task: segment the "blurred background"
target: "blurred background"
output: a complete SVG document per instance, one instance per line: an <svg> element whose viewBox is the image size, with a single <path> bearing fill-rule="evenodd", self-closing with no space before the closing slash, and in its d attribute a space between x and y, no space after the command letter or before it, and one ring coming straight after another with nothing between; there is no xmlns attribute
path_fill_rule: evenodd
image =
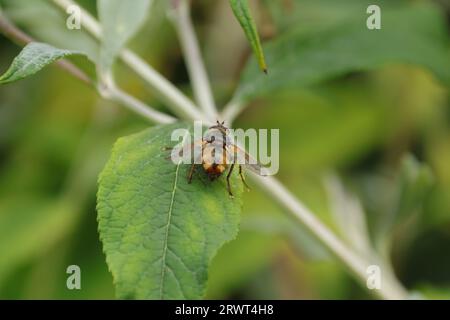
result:
<svg viewBox="0 0 450 320"><path fill-rule="evenodd" d="M354 72L310 86L283 90L253 102L234 124L237 128L280 128L280 179L333 230L344 237L352 233L360 245L369 238L375 248L391 262L400 281L417 297L450 299L450 111L448 87L426 69L407 64L388 64L367 72ZM14 84L0 87L0 299L114 299L114 288L98 238L95 205L98 174L108 158L111 147L117 138L145 129L148 125L144 120L113 104L101 100L94 91L53 65L35 76ZM300 226L255 188L245 195L242 225L238 238L223 247L211 265L207 299L361 299L372 298L369 292L349 276L348 272ZM238 82L240 74L251 54L248 44L226 1L193 0L194 19L218 103L222 106L226 104ZM331 30L354 15L366 15L367 2L363 1L263 0L251 2L265 44L293 30ZM66 15L45 0L0 0L4 15L36 39L56 46L87 51L95 58L98 44L82 31L68 31L65 27ZM150 20L129 46L184 91L191 95L188 78L175 33L166 16L164 1L155 1ZM167 110L131 71L121 64L117 66L118 81L127 91L162 110ZM450 3L446 1L399 1L375 1L387 6L413 5L418 2L428 2L439 10L444 20L447 39L450 31ZM20 48L0 34L0 74L7 69ZM80 265L82 274L82 289L70 291L66 287L66 267L73 264ZM82 0L79 4L95 14L95 0ZM356 219L343 216L350 202ZM93 73L91 65L75 61L88 72Z"/></svg>

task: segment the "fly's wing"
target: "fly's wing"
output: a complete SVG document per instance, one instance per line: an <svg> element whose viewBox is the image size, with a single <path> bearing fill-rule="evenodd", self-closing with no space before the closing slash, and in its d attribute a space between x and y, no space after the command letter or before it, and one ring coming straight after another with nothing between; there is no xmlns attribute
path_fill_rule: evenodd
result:
<svg viewBox="0 0 450 320"><path fill-rule="evenodd" d="M177 164L180 160L186 164L202 164L202 151L203 147L206 142L202 140L195 141L197 142L188 144L176 146L172 150L170 158L171 158L173 162Z"/></svg>
<svg viewBox="0 0 450 320"><path fill-rule="evenodd" d="M233 162L243 166L247 169L261 176L267 176L268 172L267 168L258 163L256 159L240 148L233 144L229 144L231 145L227 145L227 151L233 155Z"/></svg>

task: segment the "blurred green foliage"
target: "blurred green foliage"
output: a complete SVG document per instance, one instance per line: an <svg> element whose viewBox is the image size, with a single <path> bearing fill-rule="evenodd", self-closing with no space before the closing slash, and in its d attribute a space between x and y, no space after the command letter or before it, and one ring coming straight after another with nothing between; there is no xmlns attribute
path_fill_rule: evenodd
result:
<svg viewBox="0 0 450 320"><path fill-rule="evenodd" d="M428 70L417 66L393 63L369 71L348 73L308 87L298 86L276 90L268 96L252 102L236 123L235 127L280 128L281 169L278 176L308 206L337 233L342 233L330 208L329 196L323 182L327 173L337 173L349 191L360 199L368 222L370 239L393 263L398 276L408 289L430 298L450 298L450 139L450 109L448 84L443 83ZM83 299L114 298L114 288L98 238L95 206L96 180L116 138L147 128L145 121L114 105L101 101L93 91L56 68L51 66L45 72L13 85L0 87L0 298ZM243 220L238 238L224 246L212 262L207 298L325 298L338 299L370 297L323 248L310 237L305 230L255 189L245 195ZM230 10L219 1L194 1L195 20L211 73L214 88L221 104L226 103L238 83L240 72L251 52ZM263 38L270 41L295 29L305 35L332 32L341 24L365 16L366 1L269 0L252 3ZM98 45L81 31L69 31L64 28L64 16L47 1L0 0L3 10L15 23L40 40L59 47L87 51L94 60L98 52ZM142 32L130 46L176 84L189 92L184 64L173 31L165 17L163 4L158 4ZM124 66L118 65L119 81L128 91L160 108L165 109ZM20 49L4 37L0 37L0 70L6 70ZM82 272L82 291L66 290L66 267L72 264L80 265ZM450 8L444 2L422 1L435 8L448 22L442 29L448 44ZM373 1L396 9L415 4L415 1ZM95 14L95 2L86 0L79 2ZM90 65L75 61L84 69L92 72ZM225 51L222 42L234 44Z"/></svg>

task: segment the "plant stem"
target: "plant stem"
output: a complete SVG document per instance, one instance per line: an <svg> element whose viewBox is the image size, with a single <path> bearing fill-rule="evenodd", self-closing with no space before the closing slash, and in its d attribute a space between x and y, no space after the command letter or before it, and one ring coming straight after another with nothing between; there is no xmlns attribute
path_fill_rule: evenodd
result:
<svg viewBox="0 0 450 320"><path fill-rule="evenodd" d="M170 116L150 108L144 103L120 89L116 87L107 88L102 95L106 96L109 100L114 101L122 105L140 115L150 120L155 123L162 124L169 124L175 122L177 119Z"/></svg>
<svg viewBox="0 0 450 320"><path fill-rule="evenodd" d="M202 58L200 49L191 18L190 7L190 3L186 0L178 1L178 2L170 12L171 19L177 32L184 55L196 99L197 102L211 121L217 120L217 111L213 95L205 66Z"/></svg>
<svg viewBox="0 0 450 320"><path fill-rule="evenodd" d="M232 101L230 103L226 105L221 114L221 119L223 119L230 125L232 124L237 117L243 110L243 106L240 102L236 102Z"/></svg>
<svg viewBox="0 0 450 320"><path fill-rule="evenodd" d="M316 238L340 261L365 285L368 275L366 272L368 266L374 263L363 259L348 247L308 209L276 179L272 177L263 177L251 175L252 179L275 201L301 221L311 233ZM383 277L382 286L380 290L374 290L374 293L384 299L405 299L407 296L406 290L399 284L397 280L388 273L388 277ZM380 261L375 262L384 270L386 270Z"/></svg>
<svg viewBox="0 0 450 320"><path fill-rule="evenodd" d="M169 81L134 53L132 51L125 49L120 55L121 60L127 65L148 84L153 88L160 97L174 113L184 118L190 118L200 120L206 120L202 113L197 109L194 103ZM53 3L65 11L71 6L75 6L79 7L82 15L81 24L88 32L98 40L101 40L102 34L101 25L93 16L72 0L52 0Z"/></svg>
<svg viewBox="0 0 450 320"><path fill-rule="evenodd" d="M161 99L166 102L172 111L180 117L185 119L206 120L202 113L198 110L191 100L188 98L170 82L151 67L143 60L131 51L126 49L120 55L121 60L131 68L138 75L157 92Z"/></svg>

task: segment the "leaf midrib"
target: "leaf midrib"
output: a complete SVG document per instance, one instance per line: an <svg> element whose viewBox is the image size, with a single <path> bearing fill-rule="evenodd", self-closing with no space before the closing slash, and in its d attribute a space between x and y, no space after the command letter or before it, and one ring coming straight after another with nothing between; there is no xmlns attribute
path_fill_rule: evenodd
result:
<svg viewBox="0 0 450 320"><path fill-rule="evenodd" d="M174 184L172 192L167 221L166 228L163 250L162 261L161 271L160 290L160 299L163 300L164 282L166 267L166 260L168 245L168 240L171 222L172 215L175 196L177 188L178 181L179 171L182 161L180 160L177 165L175 173L175 177ZM183 137L183 145L187 137L188 133ZM175 279L176 277L175 273L174 275Z"/></svg>

